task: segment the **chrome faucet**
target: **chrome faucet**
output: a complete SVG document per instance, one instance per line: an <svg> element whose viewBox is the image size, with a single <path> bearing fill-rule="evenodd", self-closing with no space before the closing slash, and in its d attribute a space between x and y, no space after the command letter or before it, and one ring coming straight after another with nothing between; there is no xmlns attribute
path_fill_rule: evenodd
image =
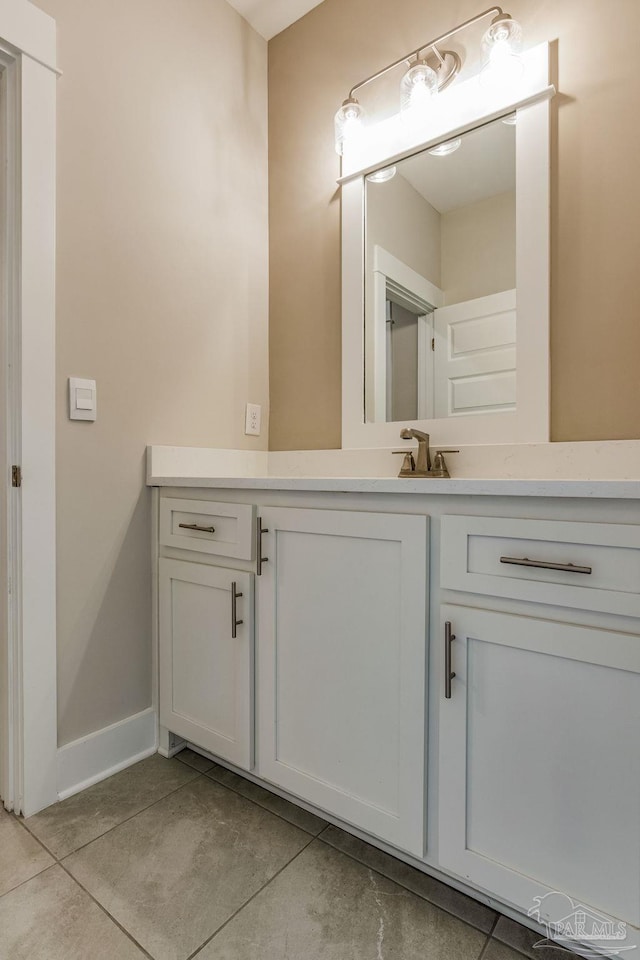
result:
<svg viewBox="0 0 640 960"><path fill-rule="evenodd" d="M399 434L402 439L415 439L418 443L417 457L415 462L412 451L393 451L404 454L404 459L398 477L427 478L449 478L450 475L444 457L444 453L457 453L459 450L440 450L435 453L433 468L431 463L430 440L429 434L412 428L404 427Z"/></svg>

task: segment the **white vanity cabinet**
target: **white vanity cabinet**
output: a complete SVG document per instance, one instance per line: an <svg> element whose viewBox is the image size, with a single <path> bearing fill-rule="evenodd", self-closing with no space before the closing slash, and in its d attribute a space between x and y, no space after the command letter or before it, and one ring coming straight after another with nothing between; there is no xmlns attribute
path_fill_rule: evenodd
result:
<svg viewBox="0 0 640 960"><path fill-rule="evenodd" d="M254 573L213 564L253 560L255 509L253 505L164 497L159 500L158 533L160 556L158 563L158 647L160 724L171 732L244 769L252 769L254 750Z"/></svg>
<svg viewBox="0 0 640 960"><path fill-rule="evenodd" d="M425 793L425 700L427 640L427 520L425 516L261 507L263 571L258 581L258 640L259 743L257 771L262 778L419 858L424 854Z"/></svg>
<svg viewBox="0 0 640 960"><path fill-rule="evenodd" d="M369 480L311 482L272 481L223 492L175 488L157 495L158 619L161 726L190 744L432 874L531 925L557 921L560 906L586 914L602 930L626 926L625 954L640 941L640 516L636 500L511 494L508 484L496 495L438 494L433 487L407 494L402 481L382 495ZM236 602L237 637L231 637L231 583L242 596Z"/></svg>
<svg viewBox="0 0 640 960"><path fill-rule="evenodd" d="M603 915L640 926L640 626L615 614L638 615L640 588L640 527L627 525L457 516L442 519L442 585L476 592L484 601L481 609L473 595L466 592L440 608L441 657L444 668L439 707L439 862L444 868L526 911L538 907L540 918L557 922L557 891ZM519 601L508 611L486 608L487 602L500 606L500 598ZM597 611L598 623L587 613Z"/></svg>

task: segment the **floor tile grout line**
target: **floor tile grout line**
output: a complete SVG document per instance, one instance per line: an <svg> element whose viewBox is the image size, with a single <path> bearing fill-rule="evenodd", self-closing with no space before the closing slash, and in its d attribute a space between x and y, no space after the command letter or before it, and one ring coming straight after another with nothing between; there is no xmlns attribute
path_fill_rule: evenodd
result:
<svg viewBox="0 0 640 960"><path fill-rule="evenodd" d="M109 920L111 920L142 953L149 960L156 960L151 953L144 948L135 938L106 908L89 890L85 888L81 882L76 878L62 862L55 864L60 867L69 878L81 889Z"/></svg>
<svg viewBox="0 0 640 960"><path fill-rule="evenodd" d="M140 814L146 812L158 803L172 796L180 790L196 781L202 775L197 773L193 778L142 808L97 836L59 857L34 833L30 829L24 820L20 821L22 825L34 839L36 839L51 856L59 863L76 853L84 849L92 843L100 839L131 820Z"/></svg>
<svg viewBox="0 0 640 960"><path fill-rule="evenodd" d="M208 761L211 765L205 770L200 770L195 766L191 764L186 760L181 759L180 754L176 754L173 759L175 759L191 769L196 770L203 775L204 775L210 770L217 765L214 761Z"/></svg>
<svg viewBox="0 0 640 960"><path fill-rule="evenodd" d="M47 865L43 869L31 876L21 881L11 888L7 890L2 894L0 896L0 901L22 887L27 884L32 880L34 880L49 870L58 865L57 861Z"/></svg>
<svg viewBox="0 0 640 960"><path fill-rule="evenodd" d="M214 940L217 935L257 897L279 876L293 864L297 859L318 837L310 836L308 842L285 864L258 890L256 891L230 916L193 952L185 960L192 960Z"/></svg>
<svg viewBox="0 0 640 960"><path fill-rule="evenodd" d="M5 897L40 877L45 873L59 867L69 879L91 899L100 909L143 953L150 960L156 959L144 949L135 939L96 899L70 872L61 862L55 861L36 874L31 877L26 879L0 896L0 901Z"/></svg>
<svg viewBox="0 0 640 960"><path fill-rule="evenodd" d="M257 806L261 809L277 817L285 822L315 839L331 824L323 820L324 825L318 834L312 834L307 830L278 813L265 806L258 801L251 798L242 793L233 787L218 780L207 773L203 774L207 779L228 790L245 800ZM289 802L285 798L279 798ZM309 814L313 816L318 816L314 814ZM321 817L317 817L317 819L322 819ZM229 768L221 768L226 770ZM248 781L247 782L252 783L252 781ZM277 797L279 795L273 794ZM299 809L304 810L304 808L300 808ZM228 771L232 773L234 771ZM241 775L233 774L237 776Z"/></svg>
<svg viewBox="0 0 640 960"><path fill-rule="evenodd" d="M483 956L484 957L493 937L493 934L495 930L500 918L500 914L497 913L486 940L478 956L477 960L483 960Z"/></svg>
<svg viewBox="0 0 640 960"><path fill-rule="evenodd" d="M493 913L495 916L492 922L491 930L487 935L486 931L476 926L470 921L449 909L410 888L406 884L399 880L382 872L380 869L373 867L368 863L354 855L345 851L322 837L324 830L315 838L320 840L326 845L348 857L355 862L369 869L405 890L457 920L465 924L471 928L490 937L501 915L492 908L480 903ZM408 864L404 864L412 869L417 869ZM467 895L460 892L460 895L467 896ZM398 862L404 863L403 860ZM455 890L454 887L449 889ZM430 876L426 873L425 876Z"/></svg>

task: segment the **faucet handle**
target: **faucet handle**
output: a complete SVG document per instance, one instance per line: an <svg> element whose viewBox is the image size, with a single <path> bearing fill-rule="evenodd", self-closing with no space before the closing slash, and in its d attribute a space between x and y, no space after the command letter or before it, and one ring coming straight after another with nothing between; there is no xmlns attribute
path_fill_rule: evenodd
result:
<svg viewBox="0 0 640 960"><path fill-rule="evenodd" d="M432 477L443 478L449 478L450 476L445 460L444 455L446 453L457 453L460 451L451 449L452 450L437 450L434 455L433 467L430 473Z"/></svg>
<svg viewBox="0 0 640 960"><path fill-rule="evenodd" d="M409 450L398 450L391 452L395 455L403 455L404 459L398 476L403 477L412 476L415 472L415 462L413 452Z"/></svg>

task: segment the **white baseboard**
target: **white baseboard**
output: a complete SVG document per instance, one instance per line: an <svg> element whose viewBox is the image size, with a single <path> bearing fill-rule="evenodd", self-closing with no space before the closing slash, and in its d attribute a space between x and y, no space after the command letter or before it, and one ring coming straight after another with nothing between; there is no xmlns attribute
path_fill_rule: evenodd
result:
<svg viewBox="0 0 640 960"><path fill-rule="evenodd" d="M70 743L57 750L57 774L58 796L61 801L151 755L157 751L157 723L155 709L149 708L139 713Z"/></svg>

